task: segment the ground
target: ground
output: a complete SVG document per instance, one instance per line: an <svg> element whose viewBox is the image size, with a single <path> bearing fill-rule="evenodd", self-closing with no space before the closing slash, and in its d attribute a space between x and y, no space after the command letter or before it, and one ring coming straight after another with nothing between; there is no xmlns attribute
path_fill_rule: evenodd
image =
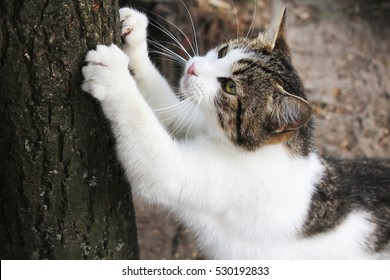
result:
<svg viewBox="0 0 390 280"><path fill-rule="evenodd" d="M294 64L303 81L306 94L314 109L314 118L316 126L316 142L320 153L339 158L377 157L390 158L390 19L388 15L390 11L390 1L367 1L331 0L313 1L307 0L283 1L257 0L256 19L253 34L266 27L272 18L279 17L283 6L287 6L288 24L288 42L292 51ZM163 210L145 204L140 201L135 201L141 259L197 259L203 257L194 244L193 239L183 226L176 223ZM239 32L245 35L253 18L254 10L254 1L196 0L198 1L185 1L193 17L202 52L226 38L234 38L237 33L236 9L241 26ZM164 3L154 5L152 11L175 23L187 34L191 34L190 21L185 9L174 1L159 1ZM159 64L163 72L175 81L176 76L169 75L165 64Z"/></svg>

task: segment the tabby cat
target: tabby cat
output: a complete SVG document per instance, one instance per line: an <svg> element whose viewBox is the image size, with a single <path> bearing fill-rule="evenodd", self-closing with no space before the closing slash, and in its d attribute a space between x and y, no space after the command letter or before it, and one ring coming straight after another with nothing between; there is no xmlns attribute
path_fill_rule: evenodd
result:
<svg viewBox="0 0 390 280"><path fill-rule="evenodd" d="M195 233L199 245L206 257L218 259L377 259L390 258L390 161L367 160L363 161L338 161L321 157L312 142L313 127L310 104L306 99L301 81L292 64L290 51L286 41L285 11L276 27L254 38L233 39L211 50L204 56L192 56L186 63L179 90L175 92L149 59L147 41L147 16L133 9L123 7L119 12L122 23L123 51L115 45L108 46L100 45L85 56L87 64L82 70L85 79L81 87L100 101L104 112L111 124L116 141L117 153L135 195L170 210Z"/></svg>

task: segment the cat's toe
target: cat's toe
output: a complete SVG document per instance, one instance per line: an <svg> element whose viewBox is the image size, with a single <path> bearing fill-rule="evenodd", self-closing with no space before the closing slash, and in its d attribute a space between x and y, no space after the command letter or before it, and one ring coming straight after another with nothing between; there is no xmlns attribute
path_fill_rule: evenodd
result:
<svg viewBox="0 0 390 280"><path fill-rule="evenodd" d="M123 8L119 10L120 18L122 25L121 36L124 43L131 44L138 44L142 42L142 41L146 41L146 31L148 23L147 17L143 13L133 9L127 8Z"/></svg>
<svg viewBox="0 0 390 280"><path fill-rule="evenodd" d="M122 22L129 17L130 17L134 10L130 8L126 7L124 8L119 9L119 11L120 21Z"/></svg>
<svg viewBox="0 0 390 280"><path fill-rule="evenodd" d="M106 96L104 88L93 80L86 80L82 83L81 88L82 90L90 94L97 99L101 101L103 101L104 100Z"/></svg>
<svg viewBox="0 0 390 280"><path fill-rule="evenodd" d="M127 67L129 59L115 44L110 46L98 45L96 50L92 50L87 53L86 58L87 65L82 68L82 72L84 79L84 81L81 87L85 91L91 94L97 99L102 100L106 97L106 94L113 94L120 85L130 77Z"/></svg>

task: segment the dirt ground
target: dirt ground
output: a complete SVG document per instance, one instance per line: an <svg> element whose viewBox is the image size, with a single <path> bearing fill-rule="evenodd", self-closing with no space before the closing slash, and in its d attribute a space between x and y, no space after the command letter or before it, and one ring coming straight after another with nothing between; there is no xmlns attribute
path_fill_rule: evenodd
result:
<svg viewBox="0 0 390 280"><path fill-rule="evenodd" d="M364 1L334 0L306 1L302 0L288 1L257 0L255 30L263 29L273 17L278 17L283 6L287 6L288 20L288 40L293 56L293 61L303 81L308 98L313 105L316 128L316 141L320 153L340 158L377 157L390 157L390 19L390 1ZM141 259L202 259L202 254L196 248L193 237L185 230L184 226L175 223L168 213L139 201L135 201ZM201 48L206 49L226 38L234 38L237 32L235 9L241 24L240 32L245 35L253 18L254 2L234 0L235 8L230 0L198 0L185 2L193 16ZM161 1L162 3L151 6L152 11L163 16L176 24L188 34L191 33L188 16L183 8L178 5L178 1ZM170 72L160 63L163 73Z"/></svg>

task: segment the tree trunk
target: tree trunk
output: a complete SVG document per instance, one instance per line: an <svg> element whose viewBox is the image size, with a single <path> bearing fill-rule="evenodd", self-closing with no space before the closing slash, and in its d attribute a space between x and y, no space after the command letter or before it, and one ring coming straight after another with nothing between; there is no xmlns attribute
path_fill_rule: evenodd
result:
<svg viewBox="0 0 390 280"><path fill-rule="evenodd" d="M138 257L135 222L131 193L116 158L108 122L104 118L99 105L87 94L80 90L81 75L80 70L87 50L93 48L99 43L119 43L118 5L109 0L54 1L44 0L0 0L0 150L0 259L133 259Z"/></svg>

